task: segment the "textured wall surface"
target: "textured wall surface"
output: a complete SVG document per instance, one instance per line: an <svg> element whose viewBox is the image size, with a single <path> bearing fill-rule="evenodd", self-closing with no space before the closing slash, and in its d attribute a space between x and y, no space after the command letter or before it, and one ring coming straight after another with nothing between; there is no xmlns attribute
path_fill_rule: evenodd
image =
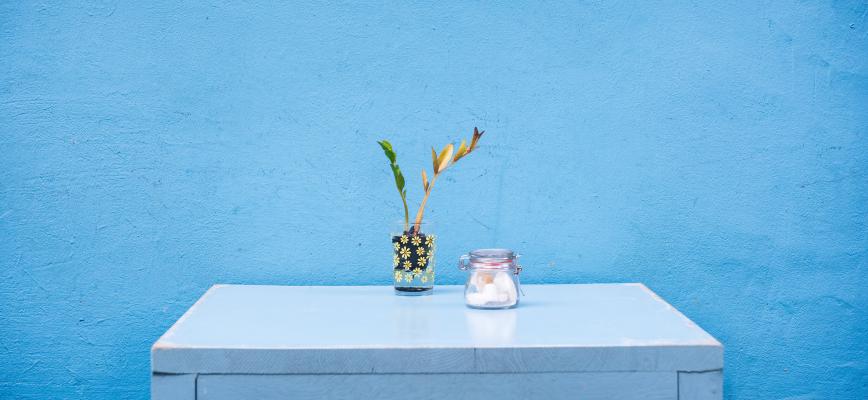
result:
<svg viewBox="0 0 868 400"><path fill-rule="evenodd" d="M213 283L326 284L391 284L388 230L402 213L385 158L374 140L391 138L408 179L410 201L420 201L419 169L429 165L429 148L468 135L475 124L488 131L480 150L448 172L433 192L429 213L441 237L439 283L462 282L451 260L470 248L505 245L523 252L527 282L644 282L726 345L725 392L731 399L863 399L868 397L868 36L868 3L855 1L699 3L594 2L477 4L406 2L394 5L240 2L51 2L3 1L0 12L0 398L148 398L150 344Z"/></svg>

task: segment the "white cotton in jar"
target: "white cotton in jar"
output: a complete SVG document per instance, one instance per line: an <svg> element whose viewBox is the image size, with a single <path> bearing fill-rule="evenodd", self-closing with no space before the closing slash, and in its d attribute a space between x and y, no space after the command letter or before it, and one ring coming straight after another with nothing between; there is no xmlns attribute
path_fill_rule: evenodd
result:
<svg viewBox="0 0 868 400"><path fill-rule="evenodd" d="M518 295L516 286L508 271L486 271L474 270L471 275L469 282L469 287L466 294L466 300L468 305L479 307L507 307L515 304Z"/></svg>
<svg viewBox="0 0 868 400"><path fill-rule="evenodd" d="M496 276L494 280L494 285L503 293L507 296L506 301L510 305L515 303L518 295L517 290L515 283L511 276L510 277L511 273L504 271L499 271Z"/></svg>

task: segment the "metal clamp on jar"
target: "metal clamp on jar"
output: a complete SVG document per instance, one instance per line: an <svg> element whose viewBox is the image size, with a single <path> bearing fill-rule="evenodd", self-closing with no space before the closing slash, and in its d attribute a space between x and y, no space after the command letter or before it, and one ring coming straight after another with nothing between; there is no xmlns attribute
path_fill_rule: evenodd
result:
<svg viewBox="0 0 868 400"><path fill-rule="evenodd" d="M517 263L518 255L511 250L505 249L479 249L459 257L458 269L470 272L465 288L465 302L468 307L484 309L501 309L517 307L519 300L519 293L523 294L520 287L519 274L523 268Z"/></svg>

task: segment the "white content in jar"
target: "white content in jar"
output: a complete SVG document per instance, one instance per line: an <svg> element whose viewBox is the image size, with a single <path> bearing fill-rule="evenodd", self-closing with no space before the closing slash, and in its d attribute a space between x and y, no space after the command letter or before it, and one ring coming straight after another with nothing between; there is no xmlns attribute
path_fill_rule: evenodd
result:
<svg viewBox="0 0 868 400"><path fill-rule="evenodd" d="M509 307L515 305L518 293L515 283L510 275L509 271L496 271L474 270L471 275L466 293L466 301L468 305L477 307L490 308Z"/></svg>

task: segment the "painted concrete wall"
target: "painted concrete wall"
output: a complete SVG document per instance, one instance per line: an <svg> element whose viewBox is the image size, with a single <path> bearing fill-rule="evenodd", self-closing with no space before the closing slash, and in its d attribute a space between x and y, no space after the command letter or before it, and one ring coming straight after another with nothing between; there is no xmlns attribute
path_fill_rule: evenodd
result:
<svg viewBox="0 0 868 400"><path fill-rule="evenodd" d="M526 282L644 282L726 344L725 397L736 399L860 399L868 397L868 276L868 3L855 1L779 2L588 3L504 4L403 2L399 4L267 5L262 2L4 2L0 9L0 398L147 398L150 344L212 283L327 284L390 284L388 229L402 214L385 159L374 140L391 138L408 178L412 203L420 201L419 169L428 165L428 148L467 135L475 124L489 131L479 151L448 172L430 199L430 215L441 237L439 283L462 282L451 260L470 248L505 245L525 253Z"/></svg>

